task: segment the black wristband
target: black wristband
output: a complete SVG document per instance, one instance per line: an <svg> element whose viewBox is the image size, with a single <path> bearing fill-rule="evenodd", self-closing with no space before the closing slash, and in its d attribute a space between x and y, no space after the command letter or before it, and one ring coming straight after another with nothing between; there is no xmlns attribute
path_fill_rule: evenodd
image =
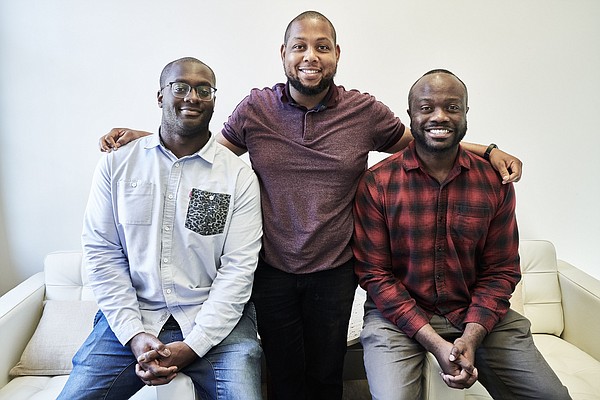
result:
<svg viewBox="0 0 600 400"><path fill-rule="evenodd" d="M491 143L487 148L483 155L484 159L488 160L489 161L490 154L493 149L498 148L497 144Z"/></svg>

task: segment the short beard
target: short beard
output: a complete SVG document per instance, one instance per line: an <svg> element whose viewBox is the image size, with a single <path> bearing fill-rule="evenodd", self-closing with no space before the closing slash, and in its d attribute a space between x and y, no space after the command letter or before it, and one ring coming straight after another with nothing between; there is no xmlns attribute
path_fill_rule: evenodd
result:
<svg viewBox="0 0 600 400"><path fill-rule="evenodd" d="M185 124L179 119L172 115L168 116L163 115L161 122L162 129L169 132L170 134L174 134L181 137L192 137L203 134L209 131L210 123L214 110L203 111L206 115L202 122L189 126Z"/></svg>
<svg viewBox="0 0 600 400"><path fill-rule="evenodd" d="M304 85L296 78L289 76L287 76L289 84L295 89L303 95L308 96L315 96L319 94L328 89L333 82L333 76L326 78L322 78L320 82L315 86L308 87Z"/></svg>

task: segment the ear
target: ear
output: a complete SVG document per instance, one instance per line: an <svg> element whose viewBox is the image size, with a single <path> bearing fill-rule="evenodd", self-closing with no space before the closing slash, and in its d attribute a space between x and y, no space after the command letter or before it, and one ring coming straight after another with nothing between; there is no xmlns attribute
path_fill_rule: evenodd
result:
<svg viewBox="0 0 600 400"><path fill-rule="evenodd" d="M157 93L157 97L158 107L161 108L162 108L162 100L163 98L162 91L158 91Z"/></svg>
<svg viewBox="0 0 600 400"><path fill-rule="evenodd" d="M286 50L286 46L285 43L281 45L280 52L281 60L284 61L285 59Z"/></svg>
<svg viewBox="0 0 600 400"><path fill-rule="evenodd" d="M340 46L336 44L336 62L339 62L340 54L341 54L341 50Z"/></svg>

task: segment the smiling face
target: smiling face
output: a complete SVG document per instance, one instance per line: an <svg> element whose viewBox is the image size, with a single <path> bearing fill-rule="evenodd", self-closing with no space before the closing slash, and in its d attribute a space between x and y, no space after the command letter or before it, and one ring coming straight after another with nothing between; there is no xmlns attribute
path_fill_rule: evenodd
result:
<svg viewBox="0 0 600 400"><path fill-rule="evenodd" d="M448 73L435 73L422 77L411 89L409 96L409 108L408 112L411 119L411 131L418 149L430 153L435 153L456 151L459 143L466 134L467 126L466 114L468 110L466 89L460 80Z"/></svg>
<svg viewBox="0 0 600 400"><path fill-rule="evenodd" d="M194 88L185 98L177 98L173 96L169 82L184 82L193 87L204 85L215 87L215 78L211 69L200 62L185 60L176 62L166 69L161 77L161 85L162 89L158 94L158 104L162 109L161 136L171 135L186 136L201 134L208 134L209 124L214 111L215 99L208 101L200 100Z"/></svg>
<svg viewBox="0 0 600 400"><path fill-rule="evenodd" d="M291 86L292 95L298 102L297 96L315 96L326 93L336 73L340 52L339 47L335 42L335 35L332 27L327 20L308 17L292 22L287 33L286 43L281 47L281 55L286 76Z"/></svg>

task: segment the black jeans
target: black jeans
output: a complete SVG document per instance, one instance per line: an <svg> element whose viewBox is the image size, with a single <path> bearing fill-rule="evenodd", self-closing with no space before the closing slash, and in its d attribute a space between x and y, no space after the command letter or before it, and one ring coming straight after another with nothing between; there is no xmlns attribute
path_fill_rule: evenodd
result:
<svg viewBox="0 0 600 400"><path fill-rule="evenodd" d="M346 352L348 325L358 278L354 275L354 260L350 261L337 268L309 274L290 274L272 267L261 260L255 275L252 299L256 307L258 331L261 338L269 376L269 400L341 399L343 388L342 378L344 357Z"/></svg>

